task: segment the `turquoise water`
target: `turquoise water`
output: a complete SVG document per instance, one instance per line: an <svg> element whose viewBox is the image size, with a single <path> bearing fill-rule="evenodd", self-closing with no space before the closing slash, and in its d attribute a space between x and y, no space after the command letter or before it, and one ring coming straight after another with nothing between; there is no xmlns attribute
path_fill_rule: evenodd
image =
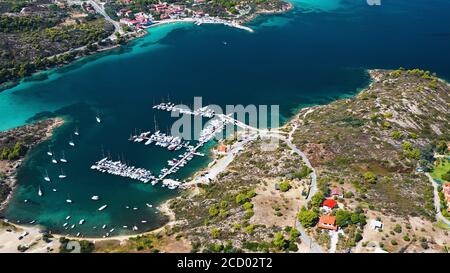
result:
<svg viewBox="0 0 450 273"><path fill-rule="evenodd" d="M134 165L157 171L175 155L161 148L127 142L129 134L136 129L153 130L155 117L161 130L166 130L175 119L169 117L168 112L158 112L151 109L152 104L168 97L173 101L191 104L194 96L202 96L204 102L222 105L233 104L280 105L282 121L288 118L299 108L310 105L327 103L338 98L351 96L369 83L366 68L419 67L437 72L439 76L449 79L450 18L445 14L450 6L449 1L385 0L380 7L368 7L364 1L295 1L296 8L288 13L275 16L261 16L247 25L255 29L255 33L214 25L173 24L151 29L150 34L121 49L86 58L64 68L51 71L46 80L27 82L0 94L0 130L15 127L46 116L65 116L67 124L56 131L55 136L32 152L18 174L20 186L6 213L7 218L24 223L34 220L56 232L75 234L79 232L86 236L102 236L107 231L98 227L104 224L116 229L112 235L132 232L120 227L138 225L141 231L159 227L163 221L153 208L146 208L145 203L156 204L178 193L163 188L140 184L131 180L93 172L88 167L102 156L101 146L115 158L122 157ZM197 158L173 178L183 179L199 168L208 165L208 158ZM69 161L67 165L53 165L46 153L48 144L59 155L63 149ZM62 225L68 215L72 216L69 226L84 218L86 223L71 230L63 230ZM72 148L67 144L76 126L81 136L73 138L77 146ZM61 166L69 177L62 182L57 179ZM54 180L49 183L42 179L46 168ZM94 118L98 111L104 121L98 125ZM94 202L89 199L93 194L101 196L101 201ZM105 203L110 206L105 210L98 213L97 208ZM45 196L37 197L37 191L40 184ZM73 199L73 204L64 203L67 198ZM139 207L135 212L125 207Z"/></svg>

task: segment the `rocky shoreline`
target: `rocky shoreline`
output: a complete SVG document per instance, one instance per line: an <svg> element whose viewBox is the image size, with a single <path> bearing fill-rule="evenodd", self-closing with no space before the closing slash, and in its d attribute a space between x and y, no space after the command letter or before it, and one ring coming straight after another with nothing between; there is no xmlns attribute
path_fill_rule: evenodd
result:
<svg viewBox="0 0 450 273"><path fill-rule="evenodd" d="M16 175L18 170L26 158L28 152L34 147L48 139L53 135L53 131L64 124L64 120L61 118L50 118L27 125L5 131L0 133L0 148L3 152L6 149L10 149L18 143L22 146L23 151L18 158L0 160L0 187L2 191L7 193L7 194L4 200L0 200L0 213L4 210L14 194L17 182Z"/></svg>

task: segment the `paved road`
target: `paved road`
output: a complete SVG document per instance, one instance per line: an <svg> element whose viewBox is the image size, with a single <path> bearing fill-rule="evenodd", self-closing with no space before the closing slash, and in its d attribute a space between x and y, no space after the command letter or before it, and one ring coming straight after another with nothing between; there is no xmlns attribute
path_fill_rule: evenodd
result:
<svg viewBox="0 0 450 273"><path fill-rule="evenodd" d="M434 190L434 202L436 214L436 218L440 220L449 226L450 226L450 221L442 215L440 207L440 201L438 193L438 189L439 185L434 180L429 173L425 173L425 174L428 178L430 182L433 186Z"/></svg>
<svg viewBox="0 0 450 273"><path fill-rule="evenodd" d="M99 5L98 3L93 0L88 0L88 1L98 13L102 15L107 21L114 25L115 29L115 32L120 32L118 33L123 34L123 31L120 25L117 21L115 21L105 12L104 7ZM114 32L110 37L111 40L115 39Z"/></svg>

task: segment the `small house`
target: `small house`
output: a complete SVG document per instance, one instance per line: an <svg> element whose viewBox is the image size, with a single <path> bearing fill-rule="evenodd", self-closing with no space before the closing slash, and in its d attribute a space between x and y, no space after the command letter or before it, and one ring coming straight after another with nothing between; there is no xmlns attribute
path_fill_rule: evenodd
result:
<svg viewBox="0 0 450 273"><path fill-rule="evenodd" d="M343 198L343 193L342 189L338 188L333 188L330 193L330 195L334 197Z"/></svg>
<svg viewBox="0 0 450 273"><path fill-rule="evenodd" d="M327 199L323 202L322 207L323 209L327 211L331 211L333 209L337 206L337 201L336 201L332 199Z"/></svg>
<svg viewBox="0 0 450 273"><path fill-rule="evenodd" d="M336 217L334 216L326 215L322 215L319 220L318 227L324 229L337 231L338 227L336 224Z"/></svg>
<svg viewBox="0 0 450 273"><path fill-rule="evenodd" d="M384 227L383 226L382 222L377 220L373 219L370 224L372 229L375 230L380 230Z"/></svg>

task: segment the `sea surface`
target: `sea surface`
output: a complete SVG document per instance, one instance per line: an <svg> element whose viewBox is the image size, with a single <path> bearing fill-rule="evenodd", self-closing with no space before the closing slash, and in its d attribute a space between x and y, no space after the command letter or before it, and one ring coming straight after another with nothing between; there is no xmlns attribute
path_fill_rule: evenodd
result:
<svg viewBox="0 0 450 273"><path fill-rule="evenodd" d="M170 100L176 103L192 104L194 96L202 96L204 104L233 105L280 105L280 122L284 122L302 107L326 103L340 98L352 96L368 85L370 80L366 71L371 68L420 68L436 72L441 78L450 79L450 0L381 0L381 6L368 6L365 0L296 0L292 11L284 14L260 16L247 25L255 29L253 33L218 25L171 24L150 29L150 34L120 49L85 58L67 66L42 73L39 80L28 80L13 88L0 93L0 130L13 128L44 117L63 116L67 123L57 130L52 138L32 151L18 173L19 187L5 214L8 219L25 224L33 221L57 233L74 235L79 232L84 236L104 236L111 228L115 229L110 236L133 233L130 228L136 224L141 232L159 227L164 220L155 208L159 203L178 194L178 192L92 171L90 165L107 154L116 159L120 157L131 164L158 172L175 154L162 148L128 142L128 136L136 130L154 130L156 122L159 130L168 131L175 120L167 113L152 109L153 103ZM196 158L172 178L184 179L210 162L209 156ZM47 153L49 145L58 158L64 150L69 163L53 164ZM53 180L46 183L43 178L46 169ZM57 179L62 170L69 177L63 180ZM102 124L95 123L95 115L102 116ZM67 230L62 227L65 222L76 227ZM91 201L91 195L100 195L100 201ZM103 204L109 205L103 212L96 211ZM76 147L71 147L67 144L73 137ZM43 197L37 196L38 186L43 190ZM72 135L77 126L81 136ZM79 219L85 219L86 223L79 225ZM72 204L65 203L66 199L74 200Z"/></svg>

